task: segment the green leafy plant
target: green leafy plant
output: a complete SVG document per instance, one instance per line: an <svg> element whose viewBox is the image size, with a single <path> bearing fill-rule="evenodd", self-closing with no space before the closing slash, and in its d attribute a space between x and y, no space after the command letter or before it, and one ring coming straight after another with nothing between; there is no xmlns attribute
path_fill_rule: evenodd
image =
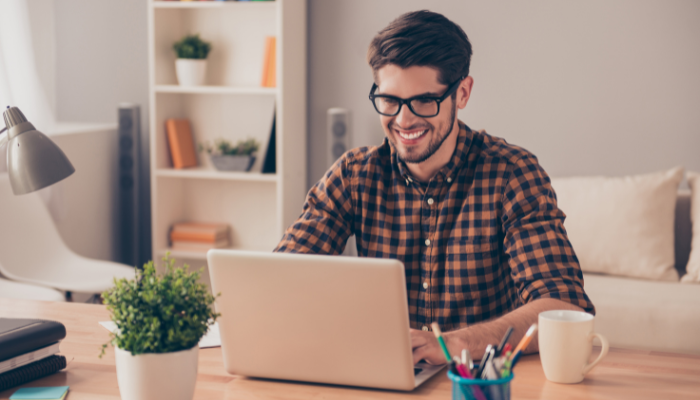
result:
<svg viewBox="0 0 700 400"><path fill-rule="evenodd" d="M214 141L213 146L207 142L204 144L199 144L199 151L205 151L210 154L217 155L244 155L248 156L254 154L259 148L259 144L255 139L239 140L235 146L225 139L221 138Z"/></svg>
<svg viewBox="0 0 700 400"><path fill-rule="evenodd" d="M202 269L191 272L186 264L181 268L174 268L175 260L166 255L163 259L166 269L164 274L157 274L155 264L151 261L144 265L143 270L137 270L135 279L114 279L115 286L101 294L113 321L117 326L119 332L113 333L110 342L103 345L102 355L109 343L133 354L174 352L189 349L196 345L220 314L215 313L212 306L215 300L205 284L199 282Z"/></svg>
<svg viewBox="0 0 700 400"><path fill-rule="evenodd" d="M173 48L177 55L177 58L184 59L206 59L211 49L211 44L200 39L199 34L193 34L191 35L187 35L177 42L173 44Z"/></svg>

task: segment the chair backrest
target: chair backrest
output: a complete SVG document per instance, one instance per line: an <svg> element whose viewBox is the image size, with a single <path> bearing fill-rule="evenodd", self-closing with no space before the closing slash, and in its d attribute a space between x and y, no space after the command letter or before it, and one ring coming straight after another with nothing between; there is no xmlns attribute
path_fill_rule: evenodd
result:
<svg viewBox="0 0 700 400"><path fill-rule="evenodd" d="M15 197L11 188L8 175L4 172L0 177L0 273L11 279L19 279L37 276L41 273L41 269L75 257L74 253L66 246L55 226L51 216L36 192Z"/></svg>

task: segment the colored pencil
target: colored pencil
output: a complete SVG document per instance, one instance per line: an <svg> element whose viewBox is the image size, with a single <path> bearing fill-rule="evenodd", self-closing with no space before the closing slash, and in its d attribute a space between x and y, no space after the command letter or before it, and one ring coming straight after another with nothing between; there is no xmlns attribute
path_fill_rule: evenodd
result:
<svg viewBox="0 0 700 400"><path fill-rule="evenodd" d="M431 325L435 336L443 352L447 362L449 363L452 359L447 348L443 338L442 339L442 334L438 324L434 321Z"/></svg>

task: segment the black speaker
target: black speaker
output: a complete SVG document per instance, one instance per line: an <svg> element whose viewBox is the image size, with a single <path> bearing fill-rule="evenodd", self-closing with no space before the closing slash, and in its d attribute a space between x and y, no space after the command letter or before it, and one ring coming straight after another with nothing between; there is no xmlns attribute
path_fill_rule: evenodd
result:
<svg viewBox="0 0 700 400"><path fill-rule="evenodd" d="M332 108L327 110L327 163L329 167L331 165L350 148L351 141L350 120L350 110L341 108Z"/></svg>
<svg viewBox="0 0 700 400"><path fill-rule="evenodd" d="M140 184L139 179L140 147L140 106L129 103L121 103L118 108L118 175L119 197L119 232L118 261L127 265L138 266L140 259L140 249L139 245L141 242L139 224L140 217L139 212L139 190Z"/></svg>

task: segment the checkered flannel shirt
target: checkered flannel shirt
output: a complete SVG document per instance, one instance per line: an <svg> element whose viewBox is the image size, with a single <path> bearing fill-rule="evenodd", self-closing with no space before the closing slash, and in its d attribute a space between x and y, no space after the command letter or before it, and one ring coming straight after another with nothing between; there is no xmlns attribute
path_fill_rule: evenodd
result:
<svg viewBox="0 0 700 400"><path fill-rule="evenodd" d="M498 317L530 301L541 298L561 299L594 314L594 307L584 290L581 269L563 225L565 215L559 208L548 176L530 152L482 132L472 131L462 122L453 158L426 184L418 184L386 139L381 146L355 149L342 156L309 192L300 217L286 232L275 250L279 252L325 254L341 254L350 235L355 234L358 254L362 257L395 258L404 263L411 328L420 329L435 321L446 331Z"/></svg>

